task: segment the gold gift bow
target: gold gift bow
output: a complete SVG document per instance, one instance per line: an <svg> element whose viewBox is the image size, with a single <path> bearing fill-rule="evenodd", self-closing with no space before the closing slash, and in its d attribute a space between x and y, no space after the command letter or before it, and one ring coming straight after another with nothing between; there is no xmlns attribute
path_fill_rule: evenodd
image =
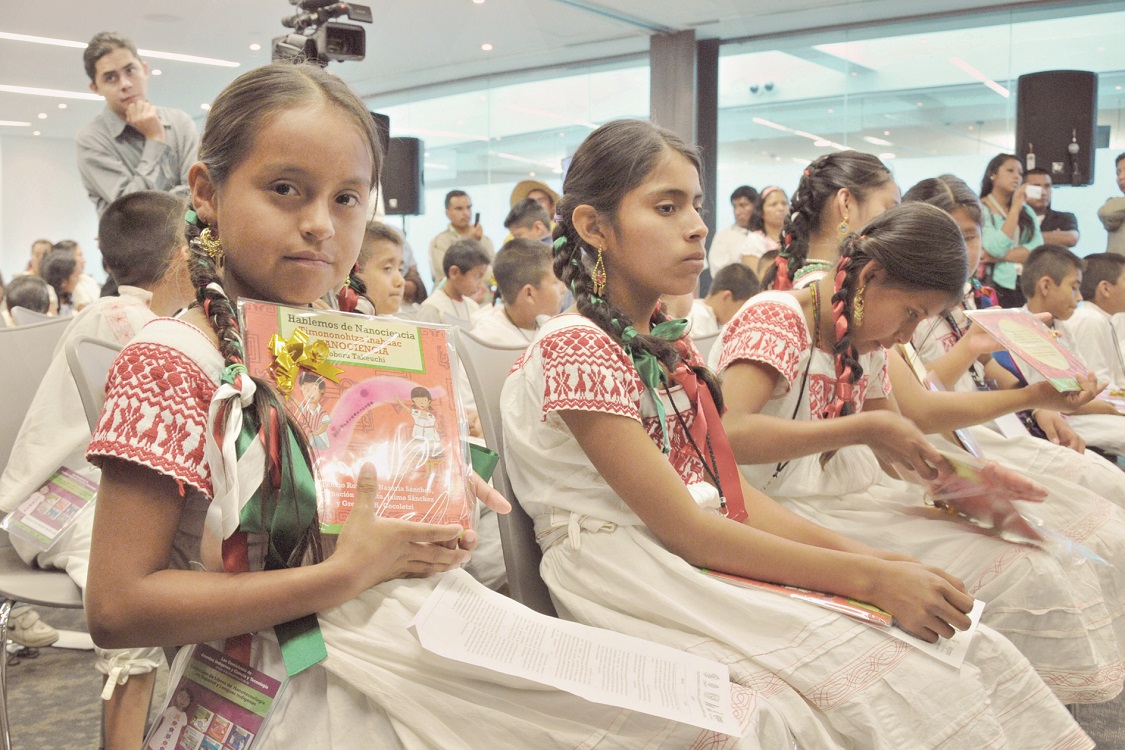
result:
<svg viewBox="0 0 1125 750"><path fill-rule="evenodd" d="M325 341L311 339L304 330L297 328L288 340L278 334L271 336L268 346L274 357L274 362L271 372L280 391L288 397L296 383L301 369L305 369L338 383L339 377L343 370L326 361L331 350Z"/></svg>

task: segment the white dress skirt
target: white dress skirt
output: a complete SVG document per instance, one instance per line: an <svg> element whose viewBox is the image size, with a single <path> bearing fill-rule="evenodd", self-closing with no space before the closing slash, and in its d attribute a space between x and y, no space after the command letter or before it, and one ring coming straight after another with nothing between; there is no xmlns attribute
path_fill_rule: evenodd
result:
<svg viewBox="0 0 1125 750"><path fill-rule="evenodd" d="M1066 703L1107 701L1120 693L1125 675L1125 528L1125 512L1089 490L1053 477L1034 476L1050 490L1047 501L1028 508L1051 528L1100 555L1109 565L1005 541L925 506L921 487L888 477L865 444L841 448L822 468L819 455L790 460L779 473L774 465L744 465L742 469L749 482L804 517L875 547L911 554L962 579L972 594L987 603L981 621L1006 635L1030 661L1058 697ZM798 302L789 294L770 292L750 300L724 330L718 343L720 369L740 360L767 364L781 373L775 392L762 411L772 416L807 420L827 407L836 378L832 355L819 349L811 353L811 338ZM891 389L882 351L860 357L865 372L856 387L857 411L866 398L880 398ZM804 390L799 389L807 367L809 374Z"/></svg>
<svg viewBox="0 0 1125 750"><path fill-rule="evenodd" d="M562 616L656 641L722 661L730 667L733 680L752 689L783 715L801 748L1045 748L1088 747L1092 745L1023 656L1005 639L986 626L979 630L960 670L952 669L872 627L811 605L769 593L738 588L704 575L659 542L597 472L557 412L572 410L600 411L639 420L658 446L663 442L654 402L645 394L632 364L618 344L580 315L560 315L548 322L508 379L501 398L507 463L514 493L535 521L536 534L544 553L541 571ZM673 412L677 408L689 426L695 418L695 409L678 386L666 401L671 463L702 507L718 509L715 488L702 482L702 466L691 450Z"/></svg>

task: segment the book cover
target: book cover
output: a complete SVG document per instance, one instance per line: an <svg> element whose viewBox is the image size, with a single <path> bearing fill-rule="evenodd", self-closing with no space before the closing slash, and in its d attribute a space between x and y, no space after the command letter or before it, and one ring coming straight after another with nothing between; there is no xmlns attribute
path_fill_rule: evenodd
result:
<svg viewBox="0 0 1125 750"><path fill-rule="evenodd" d="M984 310L970 310L965 313L974 323L979 324L1010 352L1028 381L1027 375L1032 371L1041 374L1060 392L1076 391L1081 389L1078 378L1087 375L1087 368L1059 339L1058 335L1044 324L1038 317L1024 310L989 308Z"/></svg>
<svg viewBox="0 0 1125 750"><path fill-rule="evenodd" d="M383 516L435 523L459 523L467 528L475 526L476 505L467 488L469 463L449 329L444 326L307 308L294 308L244 299L237 304L243 321L247 366L252 375L273 383L307 436L313 452L322 532L338 533L354 502L356 481L360 467L370 461L379 473L377 512Z"/></svg>
<svg viewBox="0 0 1125 750"><path fill-rule="evenodd" d="M66 467L61 467L49 479L26 500L5 517L1 526L11 534L21 538L42 550L48 549L54 542L94 500L98 487L97 483Z"/></svg>
<svg viewBox="0 0 1125 750"><path fill-rule="evenodd" d="M891 614L874 605L838 595L814 591L792 586L770 583L726 573L700 568L701 572L712 577L744 588L764 590L808 602L815 605L879 627L890 627L894 622Z"/></svg>

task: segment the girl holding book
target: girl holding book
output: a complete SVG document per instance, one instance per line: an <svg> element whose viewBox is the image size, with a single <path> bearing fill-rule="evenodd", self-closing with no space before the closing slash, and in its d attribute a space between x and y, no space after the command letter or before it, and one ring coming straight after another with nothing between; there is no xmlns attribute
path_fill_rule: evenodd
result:
<svg viewBox="0 0 1125 750"><path fill-rule="evenodd" d="M1008 636L1030 660L1059 697L1067 702L1105 701L1120 693L1125 637L1124 581L1113 561L1125 559L1125 524L1120 510L1082 487L1034 473L1051 492L1031 511L1053 529L1102 555L1110 564L1075 563L1064 555L1010 543L924 508L922 487L890 478L897 463L929 479L941 457L923 434L961 427L989 417L975 414L974 403L998 403L1003 393L952 394L927 392L890 347L908 342L919 322L948 308L961 298L968 268L962 231L947 213L927 204L913 203L890 209L844 240L835 271L800 291L767 293L749 301L725 328L715 348L728 410L723 420L746 479L801 516L870 544L910 554L959 576L974 596L988 603L982 620ZM1042 398L1058 398L1049 384L1039 385ZM951 442L934 439L948 449L956 449Z"/></svg>
<svg viewBox="0 0 1125 750"><path fill-rule="evenodd" d="M788 731L776 712L754 692L734 685L731 691L748 735L740 740L586 701L550 688L536 689L425 653L407 627L438 581L434 574L458 576L477 538L473 530L375 517L376 479L369 465L360 474L356 502L329 558L321 553L315 496L300 479L311 480L307 442L269 386L248 377L234 302L240 295L295 306L307 306L338 284L355 262L363 234L369 192L377 180L381 155L367 107L336 77L315 66L271 65L242 75L215 99L189 179L194 209L188 216L197 303L182 318L157 320L123 351L109 374L105 415L91 442L88 456L104 470L92 542L87 614L93 637L106 645L181 645L225 640L229 656L272 675L292 675L254 748L407 748L588 747L592 748L785 747ZM474 477L475 493L503 513L507 504ZM261 443L265 460L236 459L236 447ZM175 685L189 649L183 649L172 668ZM317 663L316 622L327 656ZM302 628L298 652L288 634Z"/></svg>
<svg viewBox="0 0 1125 750"><path fill-rule="evenodd" d="M746 484L737 470L720 421L722 394L683 332L683 321L669 321L659 307L660 296L690 293L702 268L704 238L698 154L675 136L642 121L617 121L596 129L577 150L568 170L555 233L555 271L576 296L576 308L546 323L507 381L501 398L506 454L513 489L532 518L544 555L540 570L561 612L578 620L656 640L724 661L738 682L758 687L785 716L801 747L1049 747L1090 744L1021 655L987 626L977 632L962 670L951 670L871 627L775 594L738 588L700 573L699 567L850 596L876 604L893 613L904 628L930 641L966 627L971 602L960 580L902 554L875 550L796 516Z"/></svg>

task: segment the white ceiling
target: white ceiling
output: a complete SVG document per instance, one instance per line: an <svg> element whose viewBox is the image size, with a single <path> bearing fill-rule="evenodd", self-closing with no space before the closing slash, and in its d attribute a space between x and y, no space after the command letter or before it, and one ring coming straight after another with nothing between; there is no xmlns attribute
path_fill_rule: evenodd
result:
<svg viewBox="0 0 1125 750"><path fill-rule="evenodd" d="M645 0L458 0L375 0L372 5L375 22L367 27L367 57L363 62L335 63L331 66L363 96L392 102L408 89L445 83L448 90L492 74L565 65L595 58L646 53L651 34L694 28L699 38L733 39L832 26L865 24L895 18L977 10L975 0L930 0L925 4L892 0ZM237 61L237 69L149 58L150 65L163 73L150 81L150 98L157 104L183 109L202 121L205 113L201 108L238 73L269 61L271 39L284 31L279 20L296 9L284 0L135 0L128 2L61 0L46 2L3 0L0 33L31 35L84 43L97 31L114 30L128 35L142 49ZM42 45L0 38L0 86L20 86L88 93L80 48ZM0 92L0 121L29 122L27 127L0 126L0 134L70 138L103 107L101 101ZM999 1L991 7L1064 4ZM481 51L483 42L493 45L492 52ZM251 52L252 42L263 47Z"/></svg>

